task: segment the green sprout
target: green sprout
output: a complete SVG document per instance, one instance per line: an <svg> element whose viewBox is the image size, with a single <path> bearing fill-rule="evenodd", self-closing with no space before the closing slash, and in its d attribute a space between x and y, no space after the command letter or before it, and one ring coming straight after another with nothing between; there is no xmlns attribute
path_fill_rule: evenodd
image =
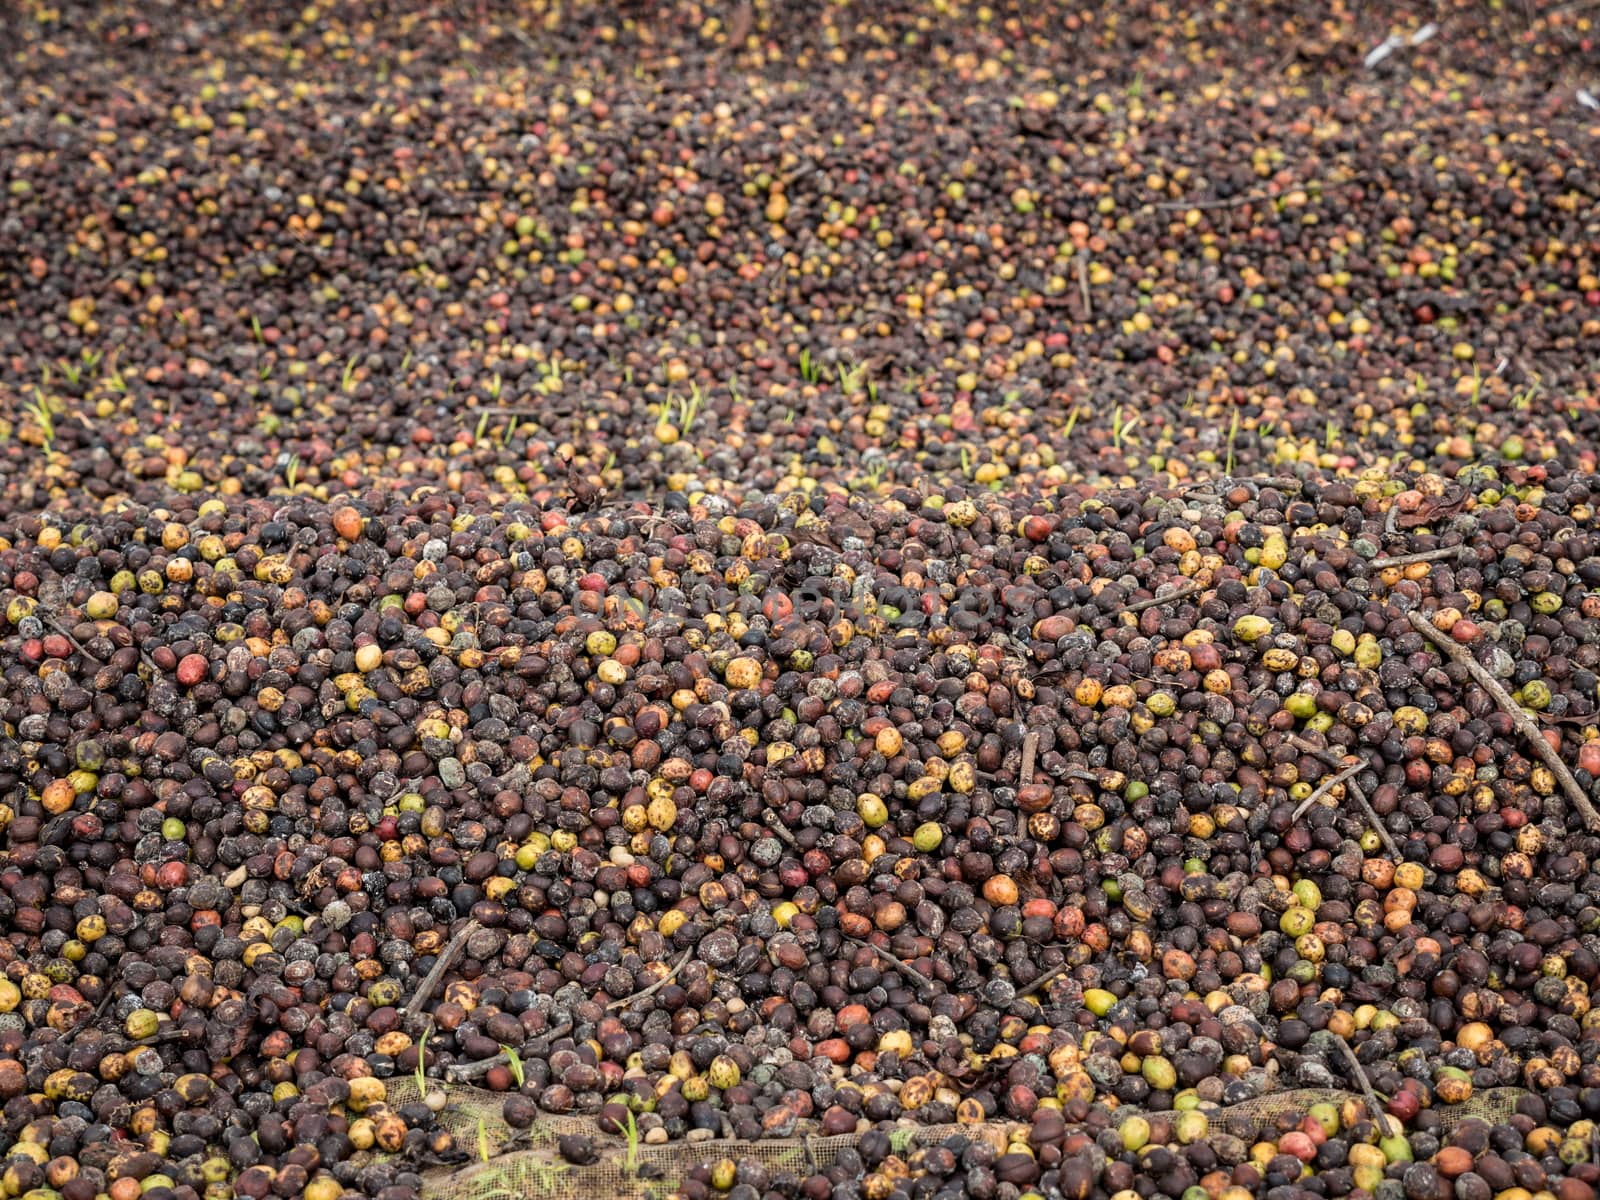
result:
<svg viewBox="0 0 1600 1200"><path fill-rule="evenodd" d="M799 367L802 378L809 384L815 385L819 381L821 374L820 365L814 362L810 351L807 347L801 349L799 357Z"/></svg>
<svg viewBox="0 0 1600 1200"><path fill-rule="evenodd" d="M81 351L81 358L86 369L92 373L96 370L103 356L103 351L93 350L86 348Z"/></svg>
<svg viewBox="0 0 1600 1200"><path fill-rule="evenodd" d="M703 396L696 383L690 382L690 396L686 399L678 398L675 393L669 393L661 413L661 419L669 423L676 428L681 437L688 435L703 404Z"/></svg>
<svg viewBox="0 0 1600 1200"><path fill-rule="evenodd" d="M1112 438L1114 447L1119 454L1122 452L1123 443L1130 433L1141 422L1142 418L1137 412L1125 422L1122 421L1122 406L1118 405L1114 411L1112 426Z"/></svg>
<svg viewBox="0 0 1600 1200"><path fill-rule="evenodd" d="M420 1097L426 1095L427 1090L426 1061L425 1057L427 1040L431 1031L431 1027L425 1030L419 1039L417 1048L418 1052L417 1064L414 1075L416 1086Z"/></svg>
<svg viewBox="0 0 1600 1200"><path fill-rule="evenodd" d="M508 1045L503 1045L502 1049L507 1058L511 1074L518 1088L523 1087L525 1080L523 1061L515 1048Z"/></svg>
<svg viewBox="0 0 1600 1200"><path fill-rule="evenodd" d="M266 361L259 366L257 372L259 381L264 383L269 379L275 367L271 361Z"/></svg>
<svg viewBox="0 0 1600 1200"><path fill-rule="evenodd" d="M409 348L402 359L399 369L401 374L405 374L408 370L413 360L413 352Z"/></svg>
<svg viewBox="0 0 1600 1200"><path fill-rule="evenodd" d="M637 1174L640 1164L639 1152L640 1134L634 1113L629 1109L627 1121L622 1130L627 1146L626 1154L622 1166L623 1173L630 1176Z"/></svg>
<svg viewBox="0 0 1600 1200"><path fill-rule="evenodd" d="M342 377L341 386L343 392L347 394L353 393L355 382L355 374L358 356L352 355L345 366Z"/></svg>
<svg viewBox="0 0 1600 1200"><path fill-rule="evenodd" d="M868 380L866 386L868 396L871 403L876 404L878 397L878 390L876 381Z"/></svg>
<svg viewBox="0 0 1600 1200"><path fill-rule="evenodd" d="M1535 376L1530 386L1526 389L1514 394L1511 400L1511 406L1514 411L1525 411L1531 408L1532 401L1540 386L1539 378Z"/></svg>
<svg viewBox="0 0 1600 1200"><path fill-rule="evenodd" d="M867 468L863 473L863 478L874 492L879 487L887 469L888 463L886 459L878 459L871 468Z"/></svg>
<svg viewBox="0 0 1600 1200"><path fill-rule="evenodd" d="M562 387L562 376L560 363L558 358L553 358L547 362L539 364L537 368L541 378L539 383L535 385L535 389L545 396L560 391Z"/></svg>
<svg viewBox="0 0 1600 1200"><path fill-rule="evenodd" d="M35 386L33 403L27 405L27 409L42 430L44 449L47 456L53 454L55 435L55 428L52 410L42 390Z"/></svg>
<svg viewBox="0 0 1600 1200"><path fill-rule="evenodd" d="M1074 406L1063 429L1063 439L1070 439L1081 411L1078 407Z"/></svg>
<svg viewBox="0 0 1600 1200"><path fill-rule="evenodd" d="M499 444L503 446L508 444L517 429L519 422L518 416L512 415L504 432L499 440Z"/></svg>
<svg viewBox="0 0 1600 1200"><path fill-rule="evenodd" d="M500 374L497 372L491 376L489 383L485 386L488 394L492 400L498 401L502 391L503 382Z"/></svg>
<svg viewBox="0 0 1600 1200"><path fill-rule="evenodd" d="M915 1130L910 1128L899 1128L892 1131L889 1135L889 1139L892 1152L899 1155L903 1155L912 1147L915 1136Z"/></svg>
<svg viewBox="0 0 1600 1200"><path fill-rule="evenodd" d="M1330 418L1326 422L1325 426L1324 445L1325 452L1331 452L1336 439L1336 435L1337 431L1335 422Z"/></svg>
<svg viewBox="0 0 1600 1200"><path fill-rule="evenodd" d="M538 1188L546 1192L553 1190L557 1183L567 1172L569 1168L563 1164L537 1162L529 1165Z"/></svg>
<svg viewBox="0 0 1600 1200"><path fill-rule="evenodd" d="M1481 401L1482 379L1478 364L1474 362L1473 367L1473 385L1469 405L1474 408L1478 407Z"/></svg>
<svg viewBox="0 0 1600 1200"><path fill-rule="evenodd" d="M479 1116L477 1124L477 1142L479 1158L483 1162L489 1162L491 1155L490 1145L484 1117Z"/></svg>
<svg viewBox="0 0 1600 1200"><path fill-rule="evenodd" d="M265 340L262 327L258 317L253 313L250 318L253 337L258 345L265 346Z"/></svg>
<svg viewBox="0 0 1600 1200"><path fill-rule="evenodd" d="M105 381L105 385L109 390L119 393L125 393L127 390L127 382L119 371L113 370Z"/></svg>
<svg viewBox="0 0 1600 1200"><path fill-rule="evenodd" d="M486 411L481 414L475 430L474 439L474 443L481 442L484 438L491 416L490 412Z"/></svg>
<svg viewBox="0 0 1600 1200"><path fill-rule="evenodd" d="M289 457L285 470L285 479L288 487L292 492L296 487L301 459L297 453Z"/></svg>
<svg viewBox="0 0 1600 1200"><path fill-rule="evenodd" d="M69 385L76 386L81 378L82 368L63 359L57 363Z"/></svg>
<svg viewBox="0 0 1600 1200"><path fill-rule="evenodd" d="M1131 99L1139 99L1142 94L1144 82L1142 72L1136 74L1133 80L1129 85L1127 89L1127 96Z"/></svg>
<svg viewBox="0 0 1600 1200"><path fill-rule="evenodd" d="M1235 462L1235 443L1240 425L1239 412L1236 407L1233 411L1232 418L1227 440L1227 448L1225 468L1225 474L1231 476L1234 470Z"/></svg>
<svg viewBox="0 0 1600 1200"><path fill-rule="evenodd" d="M865 366L859 365L848 368L842 363L837 367L839 376L841 390L849 395L853 395L862 390L862 379L865 373Z"/></svg>
<svg viewBox="0 0 1600 1200"><path fill-rule="evenodd" d="M962 474L970 479L974 473L973 455L969 446L963 445L960 449L960 464Z"/></svg>

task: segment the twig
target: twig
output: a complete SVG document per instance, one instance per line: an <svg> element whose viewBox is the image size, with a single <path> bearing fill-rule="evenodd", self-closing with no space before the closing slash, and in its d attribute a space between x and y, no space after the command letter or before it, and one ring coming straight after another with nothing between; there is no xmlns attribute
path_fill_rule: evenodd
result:
<svg viewBox="0 0 1600 1200"><path fill-rule="evenodd" d="M155 1045L185 1039L192 1037L188 1029L170 1021L162 1024L156 1033L143 1038L132 1039L132 1044L139 1046Z"/></svg>
<svg viewBox="0 0 1600 1200"><path fill-rule="evenodd" d="M1047 986L1070 969L1069 963L1062 963L1046 972L1017 992L1017 999L1025 999L1035 994Z"/></svg>
<svg viewBox="0 0 1600 1200"><path fill-rule="evenodd" d="M88 651L69 630L41 605L35 612L40 621L62 636L81 654L90 661L105 665L103 661ZM159 673L159 669L147 650L141 646L138 651L142 662L153 672Z"/></svg>
<svg viewBox="0 0 1600 1200"><path fill-rule="evenodd" d="M905 963L893 954L869 941L847 936L846 940L870 950L894 969L905 974L912 980L928 990L930 994L937 993L937 988L932 980L915 968Z"/></svg>
<svg viewBox="0 0 1600 1200"><path fill-rule="evenodd" d="M450 941L441 952L434 965L402 1010L405 1015L409 1017L422 1011L436 989L445 973L464 947L467 940L479 927L478 921L474 919L469 921Z"/></svg>
<svg viewBox="0 0 1600 1200"><path fill-rule="evenodd" d="M1382 1128L1384 1124L1384 1110L1362 1065L1359 1061L1354 1050L1344 1038L1335 1035L1333 1039L1345 1054L1358 1084L1365 1097L1369 1110L1375 1122Z"/></svg>
<svg viewBox="0 0 1600 1200"><path fill-rule="evenodd" d="M1113 611L1112 615L1135 614L1163 604L1175 602L1203 590L1201 583L1189 583L1166 595L1160 595L1126 605Z"/></svg>
<svg viewBox="0 0 1600 1200"><path fill-rule="evenodd" d="M1184 200L1154 203L1144 206L1144 210L1226 209L1267 201L1280 200L1295 191L1309 191L1313 188L1342 187L1365 180L1365 173L1357 172L1346 178L1336 180L1330 179L1311 180L1304 183L1291 183L1276 191L1265 189L1242 194L1234 197L1205 200Z"/></svg>
<svg viewBox="0 0 1600 1200"><path fill-rule="evenodd" d="M1297 734L1291 734L1285 739L1289 744L1305 753L1318 758L1339 770L1347 765L1343 759L1327 748L1319 747Z"/></svg>
<svg viewBox="0 0 1600 1200"><path fill-rule="evenodd" d="M1567 796L1591 830L1600 830L1600 814L1576 782L1559 756L1544 737L1539 727L1510 696L1499 681L1460 646L1438 631L1422 613L1412 610L1406 614L1410 623L1445 656L1463 666L1474 679L1510 718L1514 726L1530 743L1534 751L1556 777Z"/></svg>
<svg viewBox="0 0 1600 1200"><path fill-rule="evenodd" d="M813 159L807 158L800 163L785 176L783 181L785 189L814 172L817 168L817 162Z"/></svg>
<svg viewBox="0 0 1600 1200"><path fill-rule="evenodd" d="M1218 209L1238 207L1253 203L1280 198L1283 192L1259 191L1224 199L1163 202L1153 204L1148 207L1158 210Z"/></svg>
<svg viewBox="0 0 1600 1200"><path fill-rule="evenodd" d="M1353 798L1392 858L1397 860L1401 858L1399 849L1355 778L1346 780L1346 790ZM1331 751L1314 745L1298 735L1291 735L1286 739L1290 745L1321 760L1337 769L1344 766L1343 760Z"/></svg>
<svg viewBox="0 0 1600 1200"><path fill-rule="evenodd" d="M460 1082L480 1078L495 1067L501 1065L509 1065L509 1057L504 1051L489 1058L465 1064L451 1064L444 1069L447 1082Z"/></svg>
<svg viewBox="0 0 1600 1200"><path fill-rule="evenodd" d="M1020 777L1021 784L1025 787L1030 785L1034 774L1035 760L1039 738L1038 731L1031 730L1026 733L1023 741Z"/></svg>
<svg viewBox="0 0 1600 1200"><path fill-rule="evenodd" d="M1402 857L1399 849L1363 790L1353 777L1346 784L1347 790L1353 797L1377 836L1384 845L1392 859L1398 860Z"/></svg>
<svg viewBox="0 0 1600 1200"><path fill-rule="evenodd" d="M1214 482L1222 482L1230 486L1242 484L1256 487L1258 489L1272 489L1299 495L1304 489L1304 481L1292 476L1236 476L1227 475Z"/></svg>
<svg viewBox="0 0 1600 1200"><path fill-rule="evenodd" d="M794 836L782 823L772 811L768 809L763 811L763 819L774 834L792 848L798 849L798 843Z"/></svg>
<svg viewBox="0 0 1600 1200"><path fill-rule="evenodd" d="M89 652L85 648L69 630L52 616L41 611L36 612L42 622L66 639L75 650L89 660L104 665L101 660Z"/></svg>
<svg viewBox="0 0 1600 1200"><path fill-rule="evenodd" d="M82 1032L94 1025L102 1018L110 1006L115 994L115 969L105 981L104 986L105 990L102 998L91 1014L76 1024L62 1039L63 1045L70 1046Z"/></svg>
<svg viewBox="0 0 1600 1200"><path fill-rule="evenodd" d="M1346 767L1317 786L1297 808L1293 814L1292 820L1298 821L1312 806L1336 786L1348 780L1365 768L1367 764L1362 761Z"/></svg>
<svg viewBox="0 0 1600 1200"><path fill-rule="evenodd" d="M1464 542L1456 546L1435 548L1431 550L1402 555L1374 558L1367 565L1374 570L1383 570L1388 568L1461 556L1469 551L1470 547Z"/></svg>
<svg viewBox="0 0 1600 1200"><path fill-rule="evenodd" d="M1093 319L1093 308L1091 296L1086 252L1080 252L1077 258L1077 278L1083 303L1086 318Z"/></svg>
<svg viewBox="0 0 1600 1200"><path fill-rule="evenodd" d="M672 982L691 958L692 948L685 951L668 973L659 980L626 997L613 1001L606 1006L607 1011L623 1007L635 1001L648 997Z"/></svg>
<svg viewBox="0 0 1600 1200"><path fill-rule="evenodd" d="M531 36L518 25L513 22L500 27L531 51L538 53L541 49Z"/></svg>

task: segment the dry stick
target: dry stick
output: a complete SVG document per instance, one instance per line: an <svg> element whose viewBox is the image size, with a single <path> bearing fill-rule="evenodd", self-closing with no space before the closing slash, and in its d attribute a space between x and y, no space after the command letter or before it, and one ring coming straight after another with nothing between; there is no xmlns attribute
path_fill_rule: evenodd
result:
<svg viewBox="0 0 1600 1200"><path fill-rule="evenodd" d="M35 614L41 621L63 637L73 646L76 651L92 662L104 664L99 658L87 651L74 635L50 613L40 609ZM139 652L141 661L153 671L159 673L159 669L148 652L140 646Z"/></svg>
<svg viewBox="0 0 1600 1200"><path fill-rule="evenodd" d="M42 612L35 613L42 622L66 639L75 650L89 660L104 665L102 661L94 655L88 652L73 634L53 617Z"/></svg>
<svg viewBox="0 0 1600 1200"><path fill-rule="evenodd" d="M1150 209L1170 211L1194 209L1220 209L1238 207L1249 204L1279 199L1283 192L1260 191L1224 199L1164 202L1148 205Z"/></svg>
<svg viewBox="0 0 1600 1200"><path fill-rule="evenodd" d="M1163 596L1156 596L1126 605L1114 611L1112 615L1135 614L1163 604L1175 602L1203 590L1203 584L1191 583Z"/></svg>
<svg viewBox="0 0 1600 1200"><path fill-rule="evenodd" d="M1600 830L1600 814L1576 782L1559 756L1544 737L1539 727L1511 697L1498 680L1470 655L1468 651L1437 630L1423 614L1413 610L1406 613L1410 623L1445 656L1463 666L1474 679L1511 719L1515 728L1529 741L1537 755L1557 778L1567 796L1591 830Z"/></svg>
<svg viewBox="0 0 1600 1200"><path fill-rule="evenodd" d="M763 819L774 834L792 848L798 849L798 844L792 833L784 826L779 818L770 809L763 812Z"/></svg>
<svg viewBox="0 0 1600 1200"><path fill-rule="evenodd" d="M1277 191L1261 190L1227 198L1162 202L1145 205L1141 211L1156 210L1222 209L1238 207L1249 204L1282 199L1296 190L1308 190L1316 185L1326 188L1343 186L1364 181L1365 175L1358 173L1348 178L1335 180L1331 179L1314 180L1299 184L1292 183Z"/></svg>
<svg viewBox="0 0 1600 1200"><path fill-rule="evenodd" d="M1363 1067L1360 1063L1353 1048L1341 1037L1335 1036L1333 1040L1344 1051L1359 1086L1364 1094L1367 1104L1375 1122L1380 1128L1384 1128L1384 1110Z"/></svg>
<svg viewBox="0 0 1600 1200"><path fill-rule="evenodd" d="M856 945L866 947L895 969L902 972L927 989L930 994L937 992L937 988L932 980L915 968L905 963L892 953L869 941L847 936L846 939Z"/></svg>
<svg viewBox="0 0 1600 1200"><path fill-rule="evenodd" d="M464 1064L450 1064L444 1068L445 1082L460 1082L481 1077L498 1065L510 1065L510 1056L503 1051L486 1059ZM571 1020L567 1020L539 1037L523 1043L517 1050L519 1056L528 1056L542 1041L547 1042L566 1035L572 1028Z"/></svg>
<svg viewBox="0 0 1600 1200"><path fill-rule="evenodd" d="M1092 320L1093 314L1087 260L1085 253L1081 252L1077 257L1077 277L1086 317Z"/></svg>
<svg viewBox="0 0 1600 1200"><path fill-rule="evenodd" d="M513 22L501 27L527 48L535 53L539 53L539 46L527 32Z"/></svg>
<svg viewBox="0 0 1600 1200"><path fill-rule="evenodd" d="M1357 781L1354 777L1346 781L1347 792L1352 796L1392 858L1398 860L1401 856L1399 849ZM1342 759L1328 750L1316 746L1297 735L1289 735L1288 744L1338 769L1344 765Z"/></svg>
<svg viewBox="0 0 1600 1200"><path fill-rule="evenodd" d="M1022 999L1030 997L1047 986L1057 978L1067 972L1071 968L1067 963L1063 963L1051 969L1017 992L1016 999Z"/></svg>
<svg viewBox="0 0 1600 1200"><path fill-rule="evenodd" d="M668 973L659 980L626 997L613 1001L606 1006L607 1011L623 1007L635 1001L648 997L672 982L688 962L692 954L692 948L685 951Z"/></svg>
<svg viewBox="0 0 1600 1200"><path fill-rule="evenodd" d="M486 1074L495 1067L501 1065L509 1065L509 1056L503 1051L489 1058L466 1064L451 1064L445 1068L446 1082L462 1082L478 1078Z"/></svg>
<svg viewBox="0 0 1600 1200"><path fill-rule="evenodd" d="M1402 555L1376 558L1369 562L1368 566L1375 570L1379 570L1416 563L1433 561L1460 556L1470 549L1466 543L1451 547L1441 547L1431 550Z"/></svg>
<svg viewBox="0 0 1600 1200"><path fill-rule="evenodd" d="M1344 782L1344 789L1352 796L1379 840L1389 852L1389 858L1400 859L1400 847L1390 835L1372 802L1366 798L1366 794L1353 776ZM1331 750L1326 750L1319 746L1313 746L1305 739L1290 733L1290 746L1337 768L1345 763Z"/></svg>
<svg viewBox="0 0 1600 1200"><path fill-rule="evenodd" d="M1348 766L1320 784L1297 808L1293 813L1292 820L1298 820L1319 800L1339 784L1347 781L1364 769L1367 764L1363 761Z"/></svg>
<svg viewBox="0 0 1600 1200"><path fill-rule="evenodd" d="M87 1029L98 1023L110 1006L115 994L115 972L105 980L105 992L101 1000L92 1012L76 1024L63 1038L63 1044L69 1046Z"/></svg>
<svg viewBox="0 0 1600 1200"><path fill-rule="evenodd" d="M422 1010L438 986L443 976L464 946L466 941L479 927L479 922L473 918L448 943L421 984L404 1007L403 1012L408 1016L414 1015Z"/></svg>
<svg viewBox="0 0 1600 1200"><path fill-rule="evenodd" d="M1023 741L1020 779L1023 787L1030 786L1034 774L1035 760L1039 738L1038 732L1030 730L1025 736Z"/></svg>
<svg viewBox="0 0 1600 1200"><path fill-rule="evenodd" d="M1303 481L1294 477L1272 476L1233 476L1229 475L1206 481L1200 485L1175 493L1180 498L1203 498L1218 499L1217 493L1206 490L1220 483L1225 483L1230 486L1239 485L1250 485L1263 489L1267 488L1299 494L1304 488Z"/></svg>
<svg viewBox="0 0 1600 1200"><path fill-rule="evenodd" d="M1352 777L1347 783L1347 791L1352 795L1379 839L1383 843L1391 858L1398 860L1402 857L1399 849L1370 802L1364 791Z"/></svg>

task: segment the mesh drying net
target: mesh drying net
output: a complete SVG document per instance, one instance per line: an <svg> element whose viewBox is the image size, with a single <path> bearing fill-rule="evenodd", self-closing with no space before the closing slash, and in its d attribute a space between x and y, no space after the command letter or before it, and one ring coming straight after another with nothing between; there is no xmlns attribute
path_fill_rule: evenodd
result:
<svg viewBox="0 0 1600 1200"><path fill-rule="evenodd" d="M459 1168L425 1172L423 1200L642 1200L669 1195L696 1166L723 1158L756 1159L773 1171L788 1171L804 1175L831 1165L839 1151L857 1144L857 1135L743 1141L723 1139L652 1146L638 1144L631 1154L624 1138L600 1136L593 1117L545 1117L517 1136L501 1119L502 1095L465 1085L430 1083L444 1092L448 1102L440 1121L475 1155L475 1162ZM1252 1142L1273 1133L1282 1114L1302 1115L1315 1104L1349 1100L1355 1093L1331 1089L1302 1088L1279 1091L1224 1108L1206 1110L1212 1128ZM1523 1089L1494 1088L1475 1094L1468 1102L1438 1110L1446 1131L1473 1117L1498 1124L1511 1115ZM562 1162L555 1147L558 1137L569 1134L591 1135L602 1156L594 1165L579 1168ZM934 1144L956 1132L972 1134L972 1125L906 1126L913 1145ZM388 1080L389 1102L396 1106L419 1099L413 1079ZM489 1161L479 1159L480 1137Z"/></svg>

